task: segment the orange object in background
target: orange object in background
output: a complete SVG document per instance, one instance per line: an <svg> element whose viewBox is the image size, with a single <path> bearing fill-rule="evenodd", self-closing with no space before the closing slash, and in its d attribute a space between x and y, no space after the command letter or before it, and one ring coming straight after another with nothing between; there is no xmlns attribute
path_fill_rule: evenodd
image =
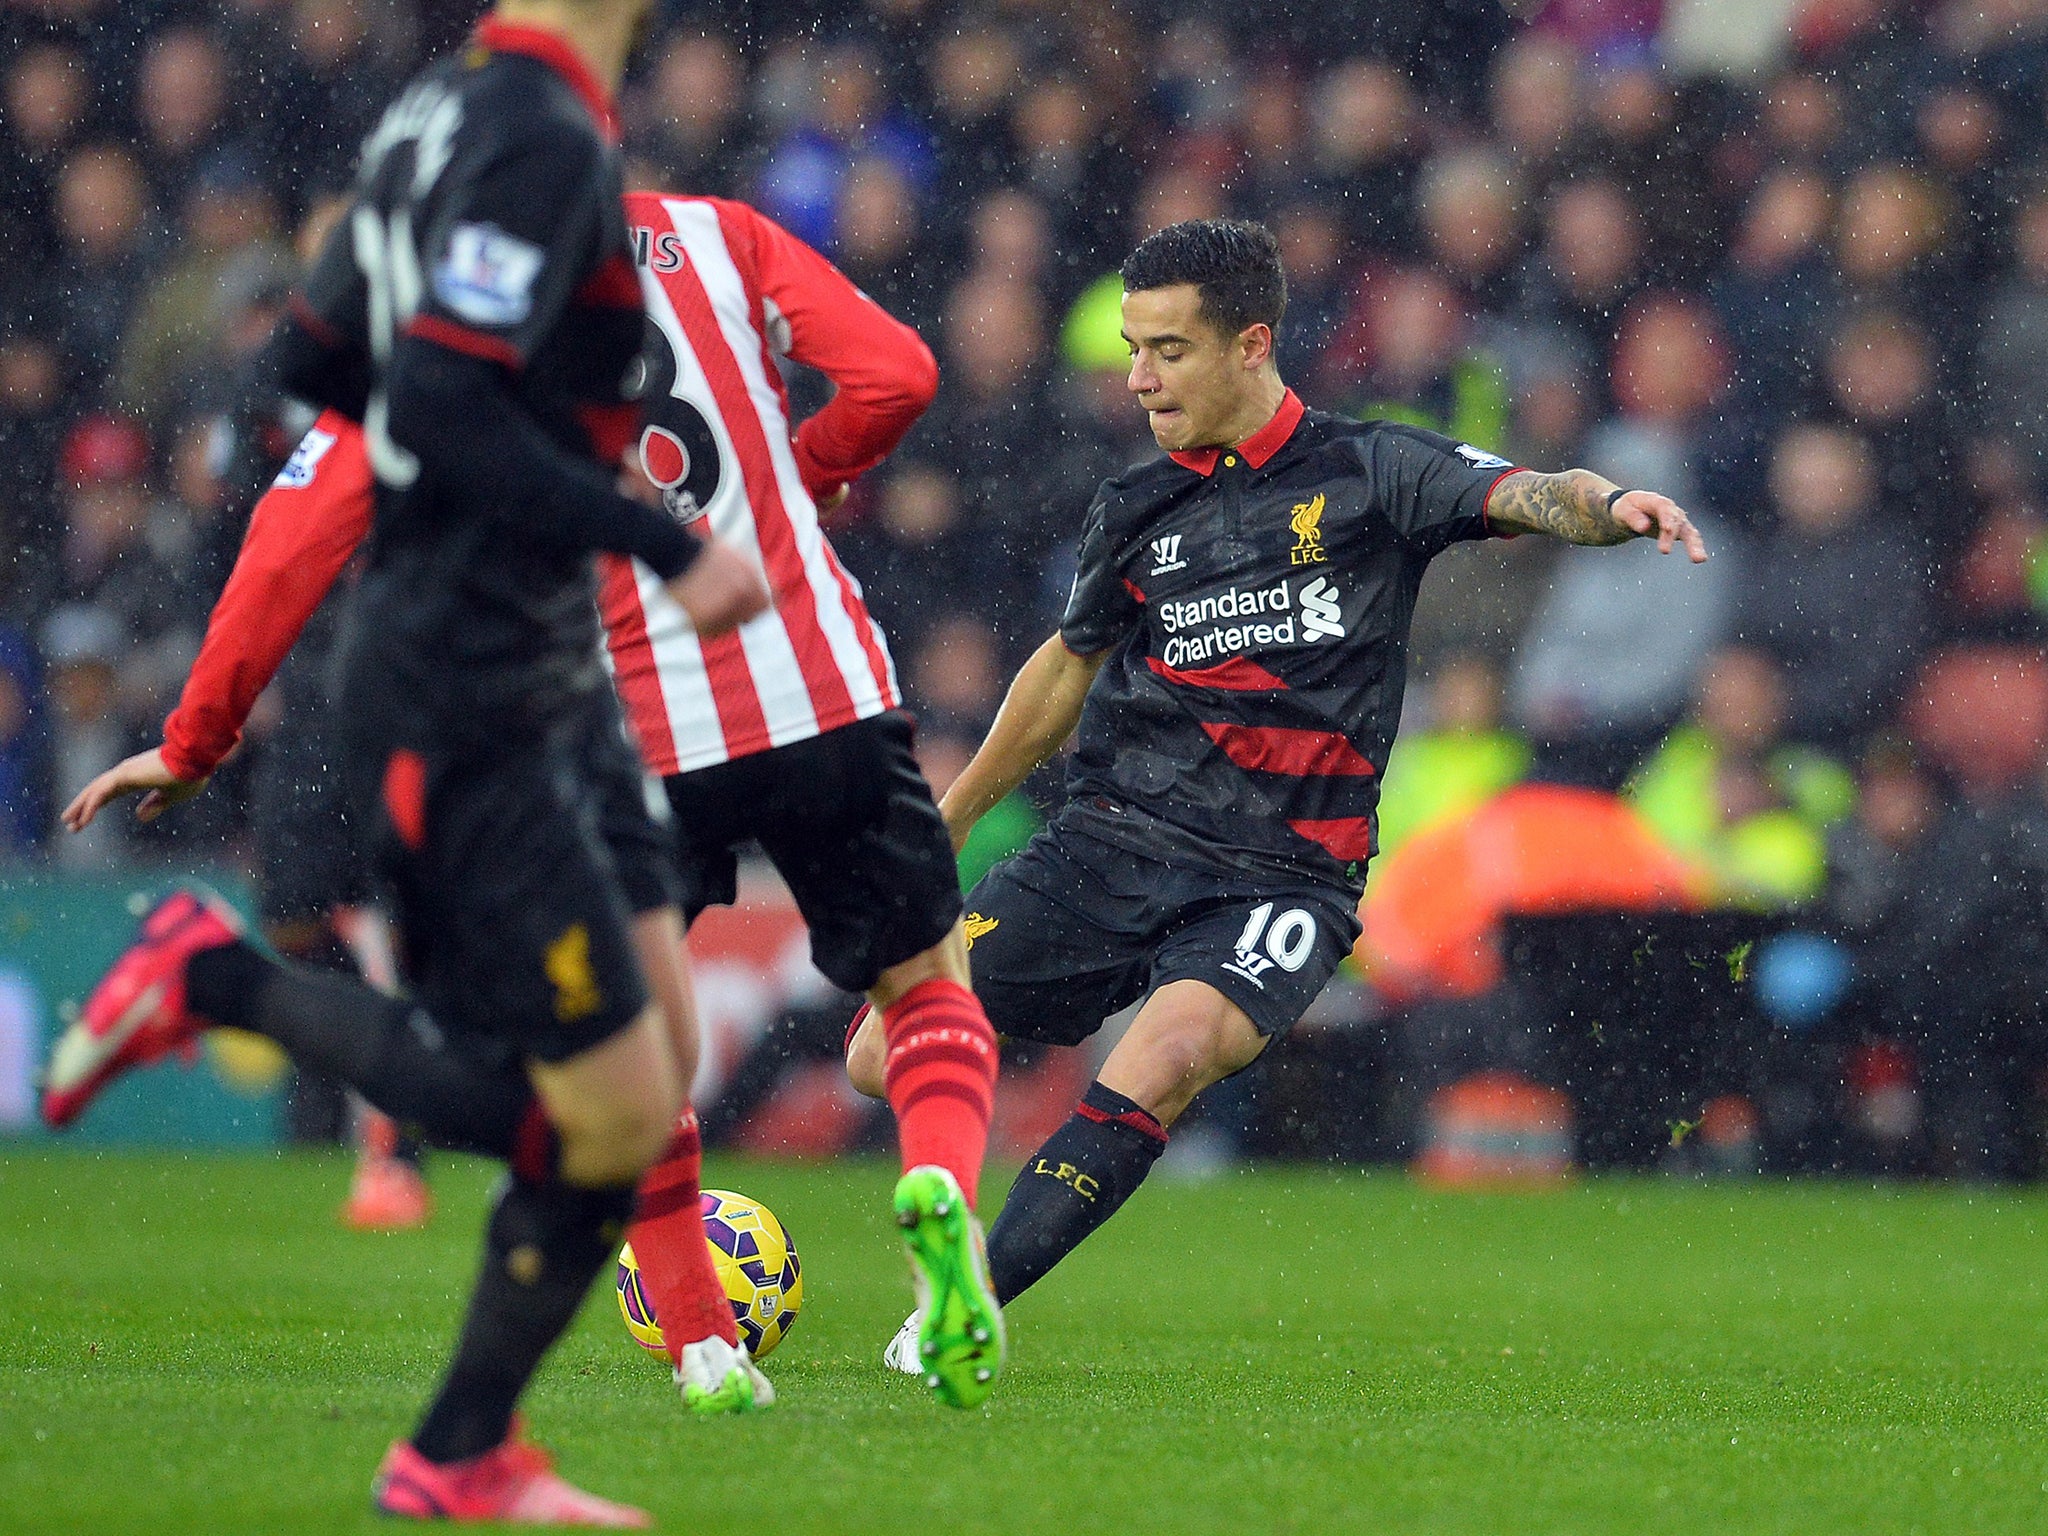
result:
<svg viewBox="0 0 2048 1536"><path fill-rule="evenodd" d="M1397 1002L1430 995L1475 996L1494 986L1505 974L1498 936L1508 915L1553 915L1589 911L1692 910L1702 903L1705 875L1660 843L1637 815L1614 795L1568 786L1528 784L1509 789L1468 815L1413 837L1372 874L1360 915L1365 927L1355 953L1376 986Z"/></svg>
<svg viewBox="0 0 2048 1536"><path fill-rule="evenodd" d="M1575 1121L1571 1100L1563 1093L1506 1070L1476 1073L1437 1091L1426 1104L1422 1124L1422 1148L1411 1170L1424 1182L1457 1188L1550 1185L1571 1175Z"/></svg>

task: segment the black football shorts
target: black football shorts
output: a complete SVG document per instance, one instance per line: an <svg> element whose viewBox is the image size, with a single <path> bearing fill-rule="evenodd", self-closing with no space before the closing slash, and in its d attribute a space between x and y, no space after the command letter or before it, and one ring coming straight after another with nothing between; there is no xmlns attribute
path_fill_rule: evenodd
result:
<svg viewBox="0 0 2048 1536"><path fill-rule="evenodd" d="M657 797L650 803L651 778L627 733L614 695L607 689L588 727L578 738L584 773L597 792L599 834L612 859L629 910L636 915L679 903L666 805Z"/></svg>
<svg viewBox="0 0 2048 1536"><path fill-rule="evenodd" d="M1262 1035L1278 1035L1302 1016L1354 944L1361 929L1348 891L1317 883L1275 884L1254 877L1177 867L1090 837L1057 816L1024 850L992 869L967 897L967 920L974 989L996 1030L1006 1037L1071 1047L1093 1034L1106 1018L1170 982L1192 978L1213 987L1242 1008Z"/></svg>
<svg viewBox="0 0 2048 1536"><path fill-rule="evenodd" d="M834 984L849 992L865 992L887 969L939 944L959 919L961 908L956 859L930 790L912 754L913 724L909 715L895 710L811 738L666 779L674 820L684 916L692 921L706 906L730 904L736 897L738 847L755 840L785 880L809 928L814 963Z"/></svg>
<svg viewBox="0 0 2048 1536"><path fill-rule="evenodd" d="M251 822L260 873L258 910L267 924L284 924L324 918L337 907L361 905L371 900L374 880L350 819L346 795L335 772L336 746L316 711L291 710L263 743L252 777Z"/></svg>
<svg viewBox="0 0 2048 1536"><path fill-rule="evenodd" d="M409 986L444 1029L497 1040L524 1057L558 1063L601 1043L632 1022L649 1000L631 939L632 913L668 895L661 840L646 811L640 769L621 733L616 703L607 687L583 719L564 720L481 753L437 756L432 748L395 745L371 732L353 733L347 760L352 800L402 935Z"/></svg>

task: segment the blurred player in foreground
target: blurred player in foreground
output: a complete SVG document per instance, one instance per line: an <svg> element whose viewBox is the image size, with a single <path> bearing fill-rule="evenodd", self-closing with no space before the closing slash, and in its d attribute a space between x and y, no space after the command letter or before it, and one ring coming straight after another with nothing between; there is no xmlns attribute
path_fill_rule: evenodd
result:
<svg viewBox="0 0 2048 1536"><path fill-rule="evenodd" d="M610 102L649 0L503 0L462 55L426 69L390 107L363 148L356 204L315 267L277 341L286 390L362 424L377 491L367 568L351 603L338 712L344 785L395 902L416 1002L392 1000L357 982L281 964L246 942L231 912L187 892L158 904L52 1055L44 1116L67 1124L114 1075L184 1045L210 1023L254 1029L432 1135L504 1158L510 1170L487 1227L484 1261L451 1370L411 1438L392 1447L375 1479L376 1508L403 1517L644 1526L645 1514L574 1489L517 1430L514 1405L634 1218L697 1217L695 1117L681 1111L693 1044L669 1028L688 1011L667 870L598 653L593 552L641 557L702 634L725 633L767 604L757 564L615 488L616 467L640 416L626 389L645 319L620 201L616 119ZM696 1260L658 1304L686 1339L677 1384L695 1412L742 1411L773 1399L743 1351L702 1241L671 1246Z"/></svg>
<svg viewBox="0 0 2048 1536"><path fill-rule="evenodd" d="M276 677L277 718L254 765L250 814L258 874L258 902L264 939L284 957L364 977L382 991L398 987L398 969L389 917L376 905L372 872L331 766L337 759L330 663L340 634L342 599L338 593L315 610ZM309 408L251 380L243 399L226 417L227 481L238 507L259 504L267 485L281 504L251 516L253 525L298 515L293 493L324 494L334 475L313 490L335 431L315 429ZM346 1095L358 1156L340 1219L355 1229L390 1230L421 1226L432 1216L432 1195L422 1173L420 1142L352 1093ZM236 745L247 709L229 719L209 704L228 681L207 678L208 669L231 663L216 645L204 651L194 667L200 673L166 723L161 751L167 767L185 781L208 777ZM261 582L246 575L221 595L215 622L235 627L259 623L275 598L271 584L292 579L291 570L270 568ZM295 236L301 265L309 265L350 205L345 195L317 200ZM257 568L272 541L258 534L247 539ZM368 498L370 479L366 462L359 467L360 495Z"/></svg>
<svg viewBox="0 0 2048 1536"><path fill-rule="evenodd" d="M818 527L815 509L885 457L934 396L937 367L915 332L888 317L817 253L747 206L718 200L633 193L624 204L650 318L639 452L645 494L763 563L776 605L729 636L704 641L645 565L603 558L602 602L616 681L648 768L662 777L674 815L685 916L735 899L737 843L757 838L796 893L821 971L881 1009L892 1043L887 1071L906 1171L897 1207L920 1275L930 1348L921 1371L944 1401L963 1407L985 1399L1002 1364L1003 1328L986 1279L972 1205L984 1151L995 1070L994 1037L969 988L952 845L911 753L911 737L885 640ZM368 463L360 431L328 418L312 441L317 462L305 486L279 481L259 513L179 710L215 722L214 741L229 744L265 681L367 527ZM101 775L65 814L80 826L118 794L185 795L215 762L184 754L192 769L173 782L168 760L147 752ZM787 402L767 351L819 369L838 385L834 399L791 437ZM632 1239L643 1260L659 1237L641 1225Z"/></svg>
<svg viewBox="0 0 2048 1536"><path fill-rule="evenodd" d="M1314 1000L1354 941L1379 784L1400 712L1409 621L1427 562L1454 542L1535 531L1591 546L1648 536L1701 562L1708 553L1685 513L1669 499L1576 470L1546 476L1422 429L1309 412L1280 378L1274 353L1286 288L1273 236L1256 224L1208 219L1173 225L1142 242L1122 267L1129 382L1165 455L1102 485L1084 524L1076 582L1060 629L1020 670L982 746L941 802L956 848L981 816L1080 730L1065 806L1023 852L995 867L968 897L975 987L1002 1035L1075 1046L1125 1005L1145 1001L1071 1118L1026 1162L988 1239L989 1266L1002 1303L1022 1293L1122 1205L1165 1147L1170 1126L1204 1088L1250 1064ZM883 1041L870 1019L849 1040L849 1071L866 1092L880 1088ZM890 1365L915 1371L908 1324L886 1351Z"/></svg>

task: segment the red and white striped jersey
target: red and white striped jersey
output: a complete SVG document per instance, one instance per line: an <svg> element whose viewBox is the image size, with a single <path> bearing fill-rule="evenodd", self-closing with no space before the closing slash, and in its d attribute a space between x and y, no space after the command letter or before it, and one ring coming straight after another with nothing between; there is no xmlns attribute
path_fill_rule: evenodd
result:
<svg viewBox="0 0 2048 1536"><path fill-rule="evenodd" d="M743 203L635 192L625 204L651 327L641 451L649 476L681 515L702 514L713 534L759 561L774 599L769 609L732 633L705 643L651 571L626 557L603 556L601 599L617 686L650 769L664 775L690 771L805 739L896 707L901 699L887 642L818 524L815 502L882 460L936 393L937 365L915 332L886 314L816 252ZM834 399L793 435L778 355L818 368L838 385Z"/></svg>

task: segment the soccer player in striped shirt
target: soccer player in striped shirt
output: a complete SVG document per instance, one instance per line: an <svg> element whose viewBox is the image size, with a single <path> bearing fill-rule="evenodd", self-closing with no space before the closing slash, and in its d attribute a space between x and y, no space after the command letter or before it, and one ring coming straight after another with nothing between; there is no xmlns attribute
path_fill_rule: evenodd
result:
<svg viewBox="0 0 2048 1536"><path fill-rule="evenodd" d="M816 963L835 984L868 995L888 1042L884 1090L897 1112L904 1167L895 1205L923 1285L921 1373L944 1402L966 1407L985 1399L1003 1362L1003 1327L985 1276L973 1210L997 1066L993 1035L969 987L955 862L945 828L910 752L911 732L886 640L818 525L816 510L881 461L932 399L938 376L928 349L812 250L748 206L720 200L635 192L625 199L629 239L649 317L634 475L643 495L757 561L775 597L770 609L728 634L704 640L649 567L624 557L601 556L601 603L617 689L646 766L665 781L685 916L735 897L737 844L755 838L782 872L810 926ZM65 816L79 826L121 793L147 792L147 813L195 791L233 744L250 706L366 530L368 474L362 432L332 412L315 426L326 445L308 485L275 487L259 510L162 747L115 767L81 793ZM821 370L839 386L833 401L793 431L775 358L785 355ZM644 1261L663 1241L644 1204L632 1241ZM674 1219L697 1242L695 1203Z"/></svg>

